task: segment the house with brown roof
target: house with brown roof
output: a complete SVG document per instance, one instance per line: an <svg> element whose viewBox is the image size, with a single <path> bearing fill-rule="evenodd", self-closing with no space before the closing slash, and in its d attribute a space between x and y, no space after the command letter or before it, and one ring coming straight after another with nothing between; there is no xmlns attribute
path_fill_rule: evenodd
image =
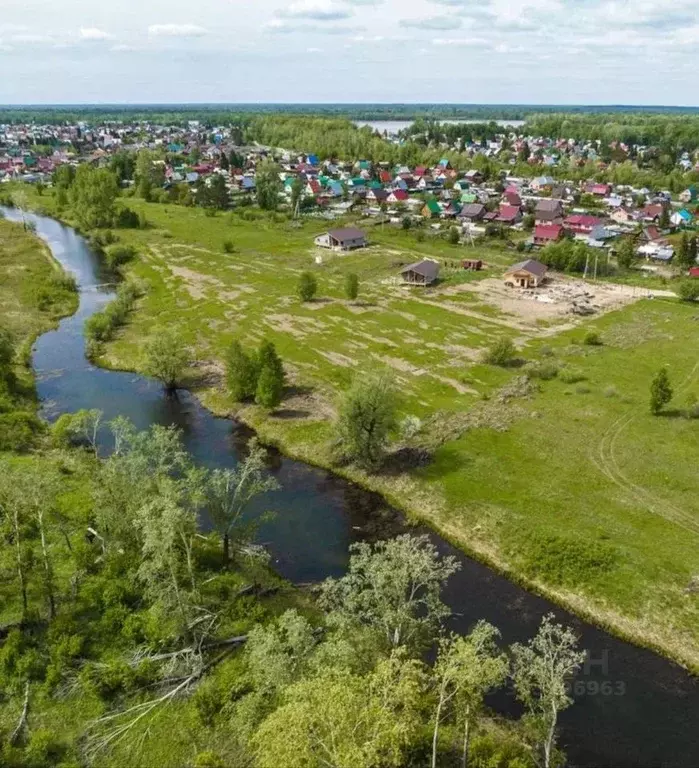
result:
<svg viewBox="0 0 699 768"><path fill-rule="evenodd" d="M403 283L410 285L426 286L435 282L439 274L439 263L430 259L426 259L406 266L400 273Z"/></svg>
<svg viewBox="0 0 699 768"><path fill-rule="evenodd" d="M363 231L352 227L331 230L315 238L315 245L321 247L336 250L351 250L357 248L366 247L368 243L366 235Z"/></svg>
<svg viewBox="0 0 699 768"><path fill-rule="evenodd" d="M470 203L463 206L458 217L463 223L473 223L479 221L481 221L486 213L486 207L480 203Z"/></svg>
<svg viewBox="0 0 699 768"><path fill-rule="evenodd" d="M524 288L537 288L545 279L548 267L532 258L514 265L507 270L503 277L506 286Z"/></svg>

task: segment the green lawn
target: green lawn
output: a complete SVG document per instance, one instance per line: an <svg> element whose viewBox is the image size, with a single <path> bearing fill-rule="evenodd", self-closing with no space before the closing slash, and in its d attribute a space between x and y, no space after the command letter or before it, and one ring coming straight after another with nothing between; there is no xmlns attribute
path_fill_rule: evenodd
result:
<svg viewBox="0 0 699 768"><path fill-rule="evenodd" d="M681 415L690 395L699 395L699 310L672 300L647 300L556 333L555 322L525 323L490 305L465 285L457 295L443 293L454 285L499 274L518 254L504 250L450 246L440 239L417 242L413 233L387 228L371 228L372 248L349 255L323 254L323 264L316 264L313 237L327 227L320 221L272 223L267 217L249 222L229 213L207 218L203 211L129 201L129 206L146 212L150 229L118 231L120 239L137 244L140 258L127 271L148 280L151 287L124 329L106 349L104 364L139 369L146 340L159 325L176 326L197 357L198 391L207 404L221 413L236 413L291 454L315 463L329 463L327 447L337 393L355 373L380 364L393 368L402 394L401 411L422 417L432 438L446 438L428 468L401 475L368 477L353 469L342 470L420 519L430 523L467 550L626 637L654 646L699 670L699 595L685 590L699 571L699 498L697 422ZM254 406L241 407L227 398L221 376L224 352L234 337L253 347L265 336L275 342L286 363L291 382L308 388L283 403L286 418L269 417ZM578 381L535 381L531 393L502 402L496 393L522 373L480 364L482 349L503 334L516 340L526 359L550 359L577 372ZM443 284L427 293L391 283L402 264L430 255L443 261ZM648 410L649 381L661 365L667 365L677 394L666 415L653 418ZM312 270L319 279L319 300L303 306L295 296L295 284L301 271ZM486 274L469 274L448 266L475 252L492 267ZM357 271L361 281L360 302L352 306L342 298L344 275ZM599 330L605 345L595 348L581 343L587 329ZM236 252L224 254L223 241L232 240Z"/></svg>

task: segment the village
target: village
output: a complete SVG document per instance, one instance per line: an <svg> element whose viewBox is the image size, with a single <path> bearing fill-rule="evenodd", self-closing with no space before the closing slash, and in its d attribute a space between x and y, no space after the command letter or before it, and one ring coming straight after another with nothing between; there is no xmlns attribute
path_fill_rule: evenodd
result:
<svg viewBox="0 0 699 768"><path fill-rule="evenodd" d="M460 145L475 167L460 171L445 157L433 167L398 165L361 159L321 159L316 154L243 142L243 132L234 126L206 128L197 121L189 121L185 127L150 124L0 125L0 183L23 182L42 188L52 184L53 175L60 166L85 164L116 169L123 187L134 186L133 165L139 152L149 151L158 170L151 196L154 201L198 204L215 181L223 180L224 207L246 205L255 200L257 170L261 162L272 158L279 167L279 203L298 216L329 220L358 217L404 228L423 228L431 235L442 233L455 241L473 245L476 240L507 241L522 252L538 250L568 238L598 251L602 262L615 255L620 240L631 238L640 271L667 276L682 232L692 235L697 225L699 186L691 184L679 193L596 180L605 176L608 165L598 158L599 143L580 143L504 133L495 140ZM596 163L596 178L578 183L552 175L561 156ZM506 151L509 156L519 158L541 175L513 176L504 163L495 175L491 168L479 169ZM684 153L677 160L678 173L699 170L699 161ZM699 276L694 252L689 262L683 257L681 266L692 276ZM649 149L619 145L615 150L638 154ZM386 137L386 141L411 142L414 137ZM124 173L124 157L131 170Z"/></svg>

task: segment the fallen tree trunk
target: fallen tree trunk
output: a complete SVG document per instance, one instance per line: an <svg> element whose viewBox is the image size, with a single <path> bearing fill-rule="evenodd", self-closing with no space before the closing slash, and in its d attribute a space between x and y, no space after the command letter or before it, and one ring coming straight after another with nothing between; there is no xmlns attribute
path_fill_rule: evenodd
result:
<svg viewBox="0 0 699 768"><path fill-rule="evenodd" d="M28 713L30 686L29 680L25 682L25 690L23 706L20 718L18 723L10 738L9 742L12 747L16 745L26 726Z"/></svg>

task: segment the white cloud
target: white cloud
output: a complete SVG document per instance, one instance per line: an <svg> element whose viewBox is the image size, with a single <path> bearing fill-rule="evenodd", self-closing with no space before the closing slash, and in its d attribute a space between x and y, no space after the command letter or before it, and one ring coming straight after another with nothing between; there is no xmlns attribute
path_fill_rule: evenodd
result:
<svg viewBox="0 0 699 768"><path fill-rule="evenodd" d="M148 27L148 37L200 37L208 34L208 30L200 26L192 24L156 24Z"/></svg>
<svg viewBox="0 0 699 768"><path fill-rule="evenodd" d="M332 21L346 19L352 16L352 12L349 8L343 7L331 0L296 0L286 9L279 11L278 15L285 18L302 19L307 19L317 21Z"/></svg>
<svg viewBox="0 0 699 768"><path fill-rule="evenodd" d="M436 38L432 40L432 44L436 46L469 47L481 47L488 44L488 40L481 37L470 37L466 38Z"/></svg>
<svg viewBox="0 0 699 768"><path fill-rule="evenodd" d="M112 36L106 32L98 28L92 27L87 28L83 27L84 28L80 28L80 35L81 39L86 40L104 40L111 39Z"/></svg>
<svg viewBox="0 0 699 768"><path fill-rule="evenodd" d="M125 44L116 44L109 49L114 52L131 52L137 50L133 46Z"/></svg>
<svg viewBox="0 0 699 768"><path fill-rule="evenodd" d="M402 19L399 23L401 27L434 30L452 30L460 28L462 23L461 19L457 17L437 16L432 17L413 19Z"/></svg>
<svg viewBox="0 0 699 768"><path fill-rule="evenodd" d="M13 42L27 44L49 44L54 42L54 38L50 35L46 35L30 33L20 33L18 34L12 35L11 39Z"/></svg>
<svg viewBox="0 0 699 768"><path fill-rule="evenodd" d="M321 53L323 52L323 49L315 47L310 47L306 49L306 53L312 54Z"/></svg>

